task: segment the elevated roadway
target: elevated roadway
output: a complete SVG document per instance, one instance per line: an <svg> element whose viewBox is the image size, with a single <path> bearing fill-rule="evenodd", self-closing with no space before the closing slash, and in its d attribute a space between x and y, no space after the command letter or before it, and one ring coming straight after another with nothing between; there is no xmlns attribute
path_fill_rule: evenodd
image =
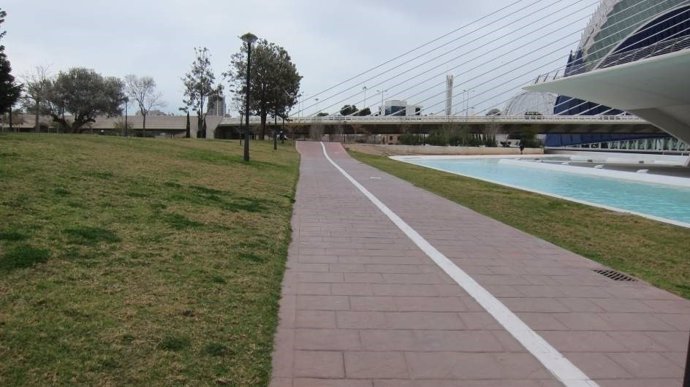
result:
<svg viewBox="0 0 690 387"><path fill-rule="evenodd" d="M471 132L480 133L490 129L503 133L519 133L529 129L541 133L618 133L635 134L640 133L657 134L664 133L646 121L634 116L562 116L558 115L544 116L408 116L401 117L391 116L371 116L359 117L334 115L321 117L292 117L284 122L287 130L298 135L307 134L313 125L322 125L324 133L342 132L347 134L367 132L373 134L394 134L407 132L424 133L446 126L468 126ZM227 137L241 130L240 118L224 118L217 130L218 137ZM261 125L258 118L252 117L250 124L253 128ZM273 126L275 121L270 121L267 125ZM282 126L282 121L278 120L278 126Z"/></svg>

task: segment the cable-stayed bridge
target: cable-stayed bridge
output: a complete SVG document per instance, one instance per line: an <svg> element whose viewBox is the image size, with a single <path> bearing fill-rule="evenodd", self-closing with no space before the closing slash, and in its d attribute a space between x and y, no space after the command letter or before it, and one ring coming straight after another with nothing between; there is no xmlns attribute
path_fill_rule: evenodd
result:
<svg viewBox="0 0 690 387"><path fill-rule="evenodd" d="M522 111L506 112L506 106L528 86L537 84L544 90L554 81L598 71L599 66L611 70L617 67L630 65L630 57L639 62L666 54L669 46L678 51L689 51L685 43L690 33L690 0L517 0L487 15L440 36L322 90L304 92L299 103L288 117L287 125L298 130L306 126L317 124L328 127L364 125L373 132L380 129L387 132L398 125L423 131L447 122L464 124L477 131L484 127L498 124L506 132L517 131L526 125L538 127L540 132L585 133L661 133L658 129L618 107L579 99L577 95L553 95L554 102L546 107L525 106ZM221 125L227 127L239 126L239 120L225 119ZM355 106L346 114L339 113L345 105Z"/></svg>

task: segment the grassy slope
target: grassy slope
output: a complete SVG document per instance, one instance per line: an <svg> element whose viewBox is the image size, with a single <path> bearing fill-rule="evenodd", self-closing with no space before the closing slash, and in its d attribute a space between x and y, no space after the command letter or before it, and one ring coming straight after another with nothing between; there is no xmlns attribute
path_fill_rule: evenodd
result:
<svg viewBox="0 0 690 387"><path fill-rule="evenodd" d="M0 144L0 350L0 385L90 384L139 385L206 384L259 385L268 383L273 334L277 323L277 305L290 235L289 223L298 171L298 154L287 144L275 153L269 143L252 143L252 162L242 163L239 143L221 141L129 139L95 136L1 135Z"/></svg>
<svg viewBox="0 0 690 387"><path fill-rule="evenodd" d="M351 152L352 156L359 160L488 216L589 258L614 268L631 274L686 298L690 298L690 229L672 226L636 216L622 214L501 186L399 162L383 157Z"/></svg>

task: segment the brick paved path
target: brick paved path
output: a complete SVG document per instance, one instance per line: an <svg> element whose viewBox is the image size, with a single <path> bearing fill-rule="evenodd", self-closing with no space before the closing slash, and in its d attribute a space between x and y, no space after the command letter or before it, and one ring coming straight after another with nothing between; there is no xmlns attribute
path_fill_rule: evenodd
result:
<svg viewBox="0 0 690 387"><path fill-rule="evenodd" d="M283 287L271 386L366 386L370 387L475 386L561 386L557 379L454 281L439 268L376 207L324 158L320 143L298 143L302 159L293 224L293 235ZM434 246L491 293L589 377L601 386L681 386L690 329L690 302L643 283L616 282L591 271L600 265L478 214L351 159L339 144L326 144L330 157Z"/></svg>

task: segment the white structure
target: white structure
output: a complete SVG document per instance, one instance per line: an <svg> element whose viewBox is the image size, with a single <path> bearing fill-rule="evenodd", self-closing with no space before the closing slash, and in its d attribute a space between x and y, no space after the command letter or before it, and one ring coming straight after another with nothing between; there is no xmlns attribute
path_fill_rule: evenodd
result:
<svg viewBox="0 0 690 387"><path fill-rule="evenodd" d="M587 112L595 108L578 109L581 100L586 105L592 103L633 113L686 143L690 142L690 0L602 0L602 3L586 29L577 52L571 56L564 78L526 87L529 91L553 92L569 97L557 105L556 114L597 114Z"/></svg>
<svg viewBox="0 0 690 387"><path fill-rule="evenodd" d="M452 104L453 96L453 90L454 76L452 75L447 75L446 78L446 116L451 116L452 114L452 110L453 102Z"/></svg>
<svg viewBox="0 0 690 387"><path fill-rule="evenodd" d="M681 51L608 68L596 70L546 83L529 86L527 90L540 91L550 91L613 107L630 112L685 142L690 144L690 50Z"/></svg>
<svg viewBox="0 0 690 387"><path fill-rule="evenodd" d="M222 117L226 115L226 110L225 97L221 95L213 95L208 97L208 107L207 114L210 116L215 116Z"/></svg>
<svg viewBox="0 0 690 387"><path fill-rule="evenodd" d="M385 102L385 116L416 116L418 111L421 111L422 107L421 105L410 105L404 100L389 100Z"/></svg>
<svg viewBox="0 0 690 387"><path fill-rule="evenodd" d="M557 98L557 94L546 92L538 92L528 91L519 94L510 100L503 111L503 115L508 116L521 116L527 113L538 113L544 116L552 115Z"/></svg>

